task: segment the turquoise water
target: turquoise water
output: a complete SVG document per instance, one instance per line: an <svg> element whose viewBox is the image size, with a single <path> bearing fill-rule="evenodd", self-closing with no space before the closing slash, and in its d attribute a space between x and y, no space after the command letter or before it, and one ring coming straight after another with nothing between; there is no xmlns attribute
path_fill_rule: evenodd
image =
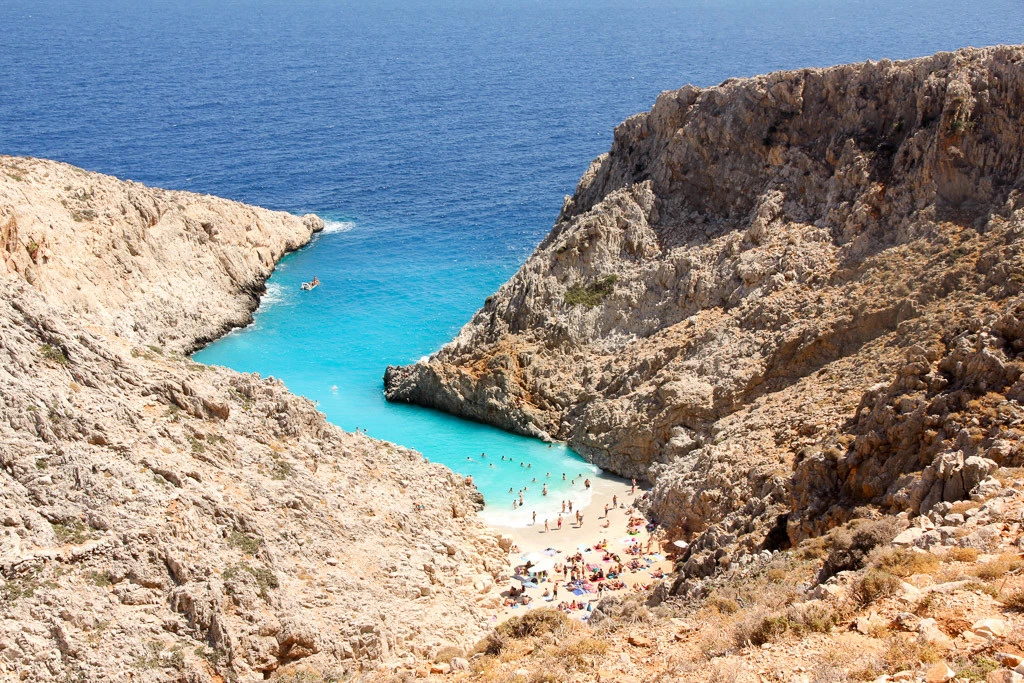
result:
<svg viewBox="0 0 1024 683"><path fill-rule="evenodd" d="M194 360L282 377L289 389L316 401L329 420L348 430L362 429L372 436L409 446L465 475L472 475L486 502L485 516L495 524L526 525L537 510L539 520L555 514L564 499L584 504L590 500L583 481L599 471L563 445L545 443L415 406L385 403L382 392L382 372L386 364L417 359L425 351L439 347L453 335L448 317L431 313L440 309L471 311L482 303L462 284L468 281L489 283L495 289L507 275L507 255L481 256L468 263L443 251L424 253L414 261L409 258L410 245L391 231L382 240L381 229L349 221L329 220L327 230L305 249L284 258L273 275L253 326L234 332L197 353ZM299 285L317 275L323 284L310 292L302 291ZM512 503L522 488L525 506L514 512Z"/></svg>
<svg viewBox="0 0 1024 683"><path fill-rule="evenodd" d="M352 0L179 0L163 3L128 0L0 0L0 153L41 156L163 187L209 193L295 213L314 212L333 221L333 230L282 263L254 327L233 334L197 355L198 359L281 377L291 389L317 401L331 421L409 446L476 478L489 503L488 515L512 513L509 491L528 486L524 515L561 504L561 472L586 474L585 466L566 450L412 407L384 404L381 394L384 367L414 361L450 340L490 293L511 276L552 225L563 200L593 157L609 149L614 126L630 115L649 108L660 91L779 69L924 55L961 46L1024 42L1024 17L1019 0ZM316 274L325 284L303 295L297 283ZM538 493L548 471L554 480L548 501Z"/></svg>

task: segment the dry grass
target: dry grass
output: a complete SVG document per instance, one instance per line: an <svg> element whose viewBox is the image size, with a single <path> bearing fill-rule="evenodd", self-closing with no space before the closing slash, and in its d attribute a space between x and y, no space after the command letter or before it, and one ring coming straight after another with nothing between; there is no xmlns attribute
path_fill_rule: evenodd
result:
<svg viewBox="0 0 1024 683"><path fill-rule="evenodd" d="M973 572L975 576L984 580L992 580L1001 578L1010 572L1021 568L1024 564L1019 554L1010 552L1001 554L995 559L977 566Z"/></svg>
<svg viewBox="0 0 1024 683"><path fill-rule="evenodd" d="M923 664L934 663L940 659L940 654L935 646L924 642L914 635L903 633L892 636L887 642L886 648L882 656L886 667L890 673L906 670L912 670Z"/></svg>
<svg viewBox="0 0 1024 683"><path fill-rule="evenodd" d="M870 569L852 584L850 596L860 606L866 606L880 599L897 594L903 588L900 580L888 572L876 569Z"/></svg>
<svg viewBox="0 0 1024 683"><path fill-rule="evenodd" d="M706 607L714 610L721 614L734 614L739 611L740 607L736 600L727 597L716 595L712 595L705 602Z"/></svg>
<svg viewBox="0 0 1024 683"><path fill-rule="evenodd" d="M929 574L937 570L940 564L940 559L931 553L901 548L886 547L875 550L871 556L871 566L894 576L905 578L915 574Z"/></svg>
<svg viewBox="0 0 1024 683"><path fill-rule="evenodd" d="M750 611L738 620L734 628L734 641L737 647L752 645L759 646L766 643L774 642L788 636L802 636L809 633L817 632L824 633L830 631L840 620L840 615L830 604L820 601L809 602L792 605L782 613L759 610Z"/></svg>
<svg viewBox="0 0 1024 683"><path fill-rule="evenodd" d="M973 563L977 561L980 552L975 548L959 547L953 547L947 551L943 559L944 561L953 562L964 562Z"/></svg>
<svg viewBox="0 0 1024 683"><path fill-rule="evenodd" d="M609 650L609 640L596 634L594 629L570 618L558 610L543 608L509 619L498 627L474 649L480 656L472 658L472 668L479 681L507 681L515 678L503 670L511 663L531 671L527 679L532 682L562 681L573 677L576 672L592 673L598 661Z"/></svg>
<svg viewBox="0 0 1024 683"><path fill-rule="evenodd" d="M965 500L953 503L949 514L963 514L968 510L978 508L979 504L970 500Z"/></svg>
<svg viewBox="0 0 1024 683"><path fill-rule="evenodd" d="M1024 611L1024 590L1019 589L1012 592L1007 596L1002 599L1002 602L1007 608L1019 611Z"/></svg>

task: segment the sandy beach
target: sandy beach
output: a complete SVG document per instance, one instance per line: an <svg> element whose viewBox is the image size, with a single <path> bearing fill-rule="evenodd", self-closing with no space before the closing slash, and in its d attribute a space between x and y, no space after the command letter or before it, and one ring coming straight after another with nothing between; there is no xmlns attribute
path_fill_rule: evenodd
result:
<svg viewBox="0 0 1024 683"><path fill-rule="evenodd" d="M523 527L496 526L498 530L514 540L515 545L509 555L513 575L516 567L525 564L525 557L539 554L550 558L560 570L578 553L582 561L578 565L588 579L595 575L593 568L598 567L607 576L620 562L624 565L623 572L616 577L626 586L610 591L608 585L616 585L611 580L586 580L585 585L572 592L567 587L567 572L551 571L534 586L527 584L524 595L529 597L529 603L524 605L521 597L515 599L515 605L503 607L497 621L501 621L529 609L541 607L556 607L568 602L567 613L577 618L588 619L592 607L606 594L624 594L642 590L656 582L659 573L667 573L673 566L660 542L657 528L652 535L647 529L647 520L632 506L646 491L638 486L634 491L629 481L601 475L592 479L589 502L562 515L561 529L557 523L558 515L538 515L536 523ZM507 602L510 587L518 588L523 584L514 578L502 593ZM633 545L639 546L641 553L631 554L626 551ZM629 521L642 517L643 523L631 527ZM582 524L577 524L576 510L582 514ZM573 601L583 609L570 609ZM619 561L605 558L610 555L617 556ZM635 559L634 568L627 566ZM557 584L558 596L553 596ZM599 583L604 590L598 591ZM600 544L605 548L595 549Z"/></svg>

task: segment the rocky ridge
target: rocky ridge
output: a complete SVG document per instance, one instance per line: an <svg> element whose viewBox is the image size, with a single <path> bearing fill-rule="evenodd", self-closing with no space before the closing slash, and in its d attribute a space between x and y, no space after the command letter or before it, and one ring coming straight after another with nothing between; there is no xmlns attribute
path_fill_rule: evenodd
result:
<svg viewBox="0 0 1024 683"><path fill-rule="evenodd" d="M337 677L465 647L485 632L496 579L503 579L508 563L495 535L475 519L480 494L450 471L405 448L344 432L326 422L310 401L289 394L280 381L194 363L181 355L249 318L277 258L305 244L323 224L315 215L300 218L211 197L153 189L53 162L0 156L0 522L0 670L23 680L103 680L131 670L134 680L252 680L289 674Z"/></svg>
<svg viewBox="0 0 1024 683"><path fill-rule="evenodd" d="M685 575L707 575L758 551L787 546L870 511L927 513L937 504L983 494L996 468L1021 464L1021 338L1024 126L1024 48L967 49L903 62L880 62L784 72L662 93L650 112L631 117L616 129L612 150L594 161L564 205L551 232L515 276L492 296L452 342L423 362L386 371L387 398L418 403L542 438L560 439L606 470L654 482L649 509L673 534L694 540L680 567Z"/></svg>

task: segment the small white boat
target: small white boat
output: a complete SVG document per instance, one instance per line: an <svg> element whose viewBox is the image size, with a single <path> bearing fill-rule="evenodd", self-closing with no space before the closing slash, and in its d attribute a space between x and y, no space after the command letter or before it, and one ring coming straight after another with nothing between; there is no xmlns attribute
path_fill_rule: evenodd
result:
<svg viewBox="0 0 1024 683"><path fill-rule="evenodd" d="M306 282L301 283L301 289L305 291L309 291L317 287L320 283L319 279L316 276L312 281Z"/></svg>

